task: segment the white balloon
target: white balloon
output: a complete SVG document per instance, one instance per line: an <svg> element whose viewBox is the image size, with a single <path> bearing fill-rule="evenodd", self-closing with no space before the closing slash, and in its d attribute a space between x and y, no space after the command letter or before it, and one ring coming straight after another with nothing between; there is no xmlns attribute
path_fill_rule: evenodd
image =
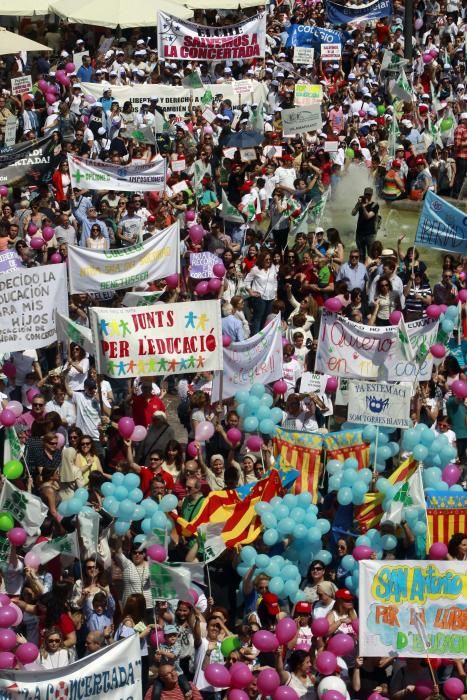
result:
<svg viewBox="0 0 467 700"><path fill-rule="evenodd" d="M324 694L325 693L330 690L334 690L340 692L345 698L349 698L349 696L345 682L341 678L334 676L327 676L321 680L319 684L317 689L318 697L321 699Z"/></svg>

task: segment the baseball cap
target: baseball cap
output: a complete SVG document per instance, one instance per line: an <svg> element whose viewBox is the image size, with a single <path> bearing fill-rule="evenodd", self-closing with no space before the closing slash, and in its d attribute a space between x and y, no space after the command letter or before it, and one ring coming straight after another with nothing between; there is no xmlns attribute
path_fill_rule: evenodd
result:
<svg viewBox="0 0 467 700"><path fill-rule="evenodd" d="M340 589L336 591L335 596L336 600L343 600L347 602L351 602L353 601L353 597L351 592L347 589Z"/></svg>
<svg viewBox="0 0 467 700"><path fill-rule="evenodd" d="M274 615L278 614L280 612L280 608L278 602L278 595L268 592L262 596L262 600L265 604L267 610L269 614Z"/></svg>
<svg viewBox="0 0 467 700"><path fill-rule="evenodd" d="M311 614L311 603L304 601L299 601L295 606L295 614Z"/></svg>
<svg viewBox="0 0 467 700"><path fill-rule="evenodd" d="M463 112L462 114L461 112L460 118L461 120L466 119L467 119L467 112Z"/></svg>
<svg viewBox="0 0 467 700"><path fill-rule="evenodd" d="M97 389L97 384L94 380L90 379L86 379L84 383L84 388L87 389L93 390Z"/></svg>
<svg viewBox="0 0 467 700"><path fill-rule="evenodd" d="M179 634L177 627L174 625L165 625L163 630L164 634L164 635Z"/></svg>

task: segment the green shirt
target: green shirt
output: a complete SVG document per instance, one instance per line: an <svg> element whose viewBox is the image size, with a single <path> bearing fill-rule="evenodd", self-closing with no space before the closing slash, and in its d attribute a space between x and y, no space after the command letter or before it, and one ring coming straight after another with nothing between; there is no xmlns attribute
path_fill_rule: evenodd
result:
<svg viewBox="0 0 467 700"><path fill-rule="evenodd" d="M447 409L447 414L451 422L452 428L456 435L456 439L463 439L467 438L466 408L462 400L460 401L454 397L450 397L447 401L446 407Z"/></svg>

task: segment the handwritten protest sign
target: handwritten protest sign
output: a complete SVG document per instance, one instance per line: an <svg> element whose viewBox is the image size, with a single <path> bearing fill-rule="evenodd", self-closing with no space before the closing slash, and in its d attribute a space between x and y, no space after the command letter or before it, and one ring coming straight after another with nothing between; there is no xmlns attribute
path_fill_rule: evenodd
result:
<svg viewBox="0 0 467 700"><path fill-rule="evenodd" d="M32 88L32 79L30 75L24 75L26 76L21 76L11 79L11 89L12 95L22 95L31 92Z"/></svg>
<svg viewBox="0 0 467 700"><path fill-rule="evenodd" d="M342 47L341 43L331 43L325 44L324 42L321 46L321 57L324 62L329 60L333 61L335 60L339 61L341 54L341 47Z"/></svg>
<svg viewBox="0 0 467 700"><path fill-rule="evenodd" d="M425 198L417 227L415 241L420 245L457 253L465 251L467 247L467 216L462 210L452 205L429 190Z"/></svg>
<svg viewBox="0 0 467 700"><path fill-rule="evenodd" d="M252 81L248 79L238 80L232 81L232 88L235 95L239 95L252 92Z"/></svg>
<svg viewBox="0 0 467 700"><path fill-rule="evenodd" d="M297 46L294 48L293 61L294 64L312 64L314 59L314 47L301 47Z"/></svg>
<svg viewBox="0 0 467 700"><path fill-rule="evenodd" d="M205 251L200 253L190 253L190 277L194 279L207 279L213 276L213 268L215 264L222 264L222 260L216 254Z"/></svg>
<svg viewBox="0 0 467 700"><path fill-rule="evenodd" d="M19 268L23 267L21 259L18 255L15 250L9 250L4 252L0 253L0 273L6 272L10 270L15 268Z"/></svg>
<svg viewBox="0 0 467 700"><path fill-rule="evenodd" d="M57 310L66 315L68 311L66 268L64 264L28 268L15 268L0 275L0 353L9 352L27 348L34 349L45 347L56 340L55 311Z"/></svg>
<svg viewBox="0 0 467 700"><path fill-rule="evenodd" d="M218 370L223 366L220 300L209 300L205 301L157 305L145 307L109 308L91 307L91 324L96 352L96 362L98 371L110 377L123 378L145 375L163 375Z"/></svg>
<svg viewBox="0 0 467 700"><path fill-rule="evenodd" d="M294 96L294 104L299 106L321 103L323 98L322 87L321 85L316 85L299 83L295 85Z"/></svg>
<svg viewBox="0 0 467 700"><path fill-rule="evenodd" d="M413 385L408 383L402 383L396 384L372 382L359 382L354 380L349 382L349 394L348 421L359 424L370 423L374 425L391 427L406 428L412 427L412 422L410 418L410 402Z"/></svg>
<svg viewBox="0 0 467 700"><path fill-rule="evenodd" d="M379 657L397 656L427 658L465 658L467 638L466 628L462 622L467 602L465 594L465 561L422 561L410 560L376 561L366 560L359 563L359 607L360 611L359 652L362 656Z"/></svg>
<svg viewBox="0 0 467 700"><path fill-rule="evenodd" d="M115 249L105 251L88 249L70 245L68 249L68 258L70 277L70 289L72 293L91 292L128 288L137 284L163 278L172 274L179 273L180 258L179 253L179 226L178 222L155 234L145 241L127 248Z"/></svg>

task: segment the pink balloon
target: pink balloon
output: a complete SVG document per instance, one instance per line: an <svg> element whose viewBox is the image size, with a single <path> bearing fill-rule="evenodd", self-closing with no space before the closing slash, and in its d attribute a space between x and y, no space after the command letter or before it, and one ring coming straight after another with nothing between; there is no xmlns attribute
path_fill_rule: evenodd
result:
<svg viewBox="0 0 467 700"><path fill-rule="evenodd" d="M213 267L213 272L215 276L221 279L224 277L226 271L225 267L223 263L215 263Z"/></svg>
<svg viewBox="0 0 467 700"><path fill-rule="evenodd" d="M280 644L286 644L294 638L297 633L297 626L294 620L288 617L281 619L277 624L275 632L277 638Z"/></svg>
<svg viewBox="0 0 467 700"><path fill-rule="evenodd" d="M320 637L328 635L329 629L329 621L325 618L318 618L313 620L311 624L311 630L314 636Z"/></svg>
<svg viewBox="0 0 467 700"><path fill-rule="evenodd" d="M16 367L14 363L12 362L4 362L4 363L1 369L4 374L10 379L14 379L16 376ZM18 403L20 402L16 402L14 403Z"/></svg>
<svg viewBox="0 0 467 700"><path fill-rule="evenodd" d="M68 76L64 76L61 81L61 84L65 87L69 87L71 83L71 82Z"/></svg>
<svg viewBox="0 0 467 700"><path fill-rule="evenodd" d="M432 47L429 52L431 56L432 54L433 58L436 58L438 56L439 52L438 48L436 47Z"/></svg>
<svg viewBox="0 0 467 700"><path fill-rule="evenodd" d="M54 230L53 228L49 226L45 226L42 230L42 237L43 237L45 241L50 241L54 236Z"/></svg>
<svg viewBox="0 0 467 700"><path fill-rule="evenodd" d="M83 100L89 104L92 104L96 102L96 98L94 96L87 94L85 95L84 96Z"/></svg>
<svg viewBox="0 0 467 700"><path fill-rule="evenodd" d="M327 691L321 696L321 700L345 700L345 696L341 693L335 689L331 689Z"/></svg>
<svg viewBox="0 0 467 700"><path fill-rule="evenodd" d="M462 473L459 467L455 464L447 464L444 468L442 472L442 480L446 482L450 486L452 486L458 482L460 478Z"/></svg>
<svg viewBox="0 0 467 700"><path fill-rule="evenodd" d="M261 629L254 633L252 639L254 646L260 651L267 652L271 652L276 651L279 645L279 642L276 636L272 633L266 630Z"/></svg>
<svg viewBox="0 0 467 700"><path fill-rule="evenodd" d="M368 700L384 700L384 698L381 694L377 692L374 692L369 695Z"/></svg>
<svg viewBox="0 0 467 700"><path fill-rule="evenodd" d="M13 627L15 627L22 623L23 617L23 613L21 609L14 603L10 603L9 609L10 608L13 610L16 615L16 617L12 624Z"/></svg>
<svg viewBox="0 0 467 700"><path fill-rule="evenodd" d="M228 335L224 334L222 337L222 343L223 347L228 347L231 345L232 341L231 337Z"/></svg>
<svg viewBox="0 0 467 700"><path fill-rule="evenodd" d="M158 629L154 629L151 634L150 637L150 643L154 646L156 647L160 645L165 643L165 637L164 632Z"/></svg>
<svg viewBox="0 0 467 700"><path fill-rule="evenodd" d="M389 317L390 324L393 325L398 325L402 315L401 311L397 310L393 310L395 311L392 311Z"/></svg>
<svg viewBox="0 0 467 700"><path fill-rule="evenodd" d="M215 431L214 425L208 421L202 421L196 426L195 433L195 440L199 442L205 442L210 439L213 435Z"/></svg>
<svg viewBox="0 0 467 700"><path fill-rule="evenodd" d="M357 618L353 619L352 620L351 625L353 630L357 635L359 632L359 619Z"/></svg>
<svg viewBox="0 0 467 700"><path fill-rule="evenodd" d="M430 351L434 358L441 359L446 355L446 350L444 346L440 343L435 343L430 347Z"/></svg>
<svg viewBox="0 0 467 700"><path fill-rule="evenodd" d="M327 394L331 394L336 392L338 387L338 381L337 377L329 377L326 382L325 391Z"/></svg>
<svg viewBox="0 0 467 700"><path fill-rule="evenodd" d="M51 105L54 104L57 98L56 97L52 92L47 92L45 96L45 99L47 103Z"/></svg>
<svg viewBox="0 0 467 700"><path fill-rule="evenodd" d="M462 303L467 303L467 289L461 289L458 294L459 300Z"/></svg>
<svg viewBox="0 0 467 700"><path fill-rule="evenodd" d="M422 59L423 63L427 64L431 63L433 59L432 55L428 53L424 53L422 56Z"/></svg>
<svg viewBox="0 0 467 700"><path fill-rule="evenodd" d="M16 658L13 653L6 651L2 651L4 652L0 652L0 669L11 669L15 668L16 664Z"/></svg>
<svg viewBox="0 0 467 700"><path fill-rule="evenodd" d="M40 394L40 390L36 388L30 388L26 393L26 397L29 403L31 403L34 397Z"/></svg>
<svg viewBox="0 0 467 700"><path fill-rule="evenodd" d="M35 237L31 238L30 245L34 250L38 250L41 249L44 245L45 241L44 240L41 236L33 236Z"/></svg>
<svg viewBox="0 0 467 700"><path fill-rule="evenodd" d="M460 380L455 380L451 386L452 393L458 398L463 399L467 398L467 382Z"/></svg>
<svg viewBox="0 0 467 700"><path fill-rule="evenodd" d="M10 427L15 424L17 417L14 412L6 408L0 412L0 422L6 427Z"/></svg>
<svg viewBox="0 0 467 700"><path fill-rule="evenodd" d="M355 647L355 643L353 639L350 635L340 633L335 635L328 641L327 646L327 650L332 652L338 656L344 656L351 653Z"/></svg>
<svg viewBox="0 0 467 700"><path fill-rule="evenodd" d="M373 549L369 546L365 545L358 545L352 550L352 555L356 561L364 560L365 559L369 559L373 553Z"/></svg>
<svg viewBox="0 0 467 700"><path fill-rule="evenodd" d="M187 448L187 453L190 457L194 458L198 456L199 452L199 450L197 446L193 440L192 442L188 443Z"/></svg>
<svg viewBox="0 0 467 700"><path fill-rule="evenodd" d="M0 196L5 197L8 195L8 187L7 187L3 185L1 186L0 187Z"/></svg>
<svg viewBox="0 0 467 700"><path fill-rule="evenodd" d="M335 297L331 297L325 300L324 304L325 308L330 312L336 313L340 312L343 306L342 302L339 298Z"/></svg>
<svg viewBox="0 0 467 700"><path fill-rule="evenodd" d="M10 599L8 595L4 594L0 594L0 606L9 606L10 604Z"/></svg>
<svg viewBox="0 0 467 700"><path fill-rule="evenodd" d="M65 443L65 438L62 433L58 433L60 432L56 433L57 441L57 449L61 449L64 447Z"/></svg>
<svg viewBox="0 0 467 700"><path fill-rule="evenodd" d="M177 274L168 275L165 279L166 286L170 289L175 289L178 287L179 281L179 275Z"/></svg>
<svg viewBox="0 0 467 700"><path fill-rule="evenodd" d="M249 700L249 696L248 695L245 691L238 688L232 688L229 692L227 698L228 696L228 700Z"/></svg>
<svg viewBox="0 0 467 700"><path fill-rule="evenodd" d="M421 29L423 25L423 21L421 18L417 18L414 23L415 29L417 31Z"/></svg>
<svg viewBox="0 0 467 700"><path fill-rule="evenodd" d="M448 553L448 549L445 543L439 542L435 542L430 546L429 551L429 555L430 559L435 560L441 560L439 561L445 560Z"/></svg>
<svg viewBox="0 0 467 700"><path fill-rule="evenodd" d="M65 65L65 69L66 73L72 73L76 70L75 65L73 62L69 62Z"/></svg>
<svg viewBox="0 0 467 700"><path fill-rule="evenodd" d="M246 445L248 449L254 452L259 451L264 443L264 441L260 436L252 435L246 441Z"/></svg>
<svg viewBox="0 0 467 700"><path fill-rule="evenodd" d="M280 685L280 678L278 674L274 669L270 668L266 668L260 672L257 678L257 685L259 692L263 695L269 695L275 691Z"/></svg>
<svg viewBox="0 0 467 700"><path fill-rule="evenodd" d="M32 236L38 231L38 227L32 222L28 224L27 230L28 234Z"/></svg>
<svg viewBox="0 0 467 700"><path fill-rule="evenodd" d="M218 278L217 277L210 279L208 283L208 290L212 293L217 293L220 289L222 285L222 281Z"/></svg>
<svg viewBox="0 0 467 700"><path fill-rule="evenodd" d="M441 310L440 306L433 304L432 304L427 307L426 311L427 317L433 320L434 320L438 319L441 314Z"/></svg>
<svg viewBox="0 0 467 700"><path fill-rule="evenodd" d="M456 700L461 697L464 692L464 684L460 679L456 678L450 678L445 681L442 690L443 694L450 700Z"/></svg>
<svg viewBox="0 0 467 700"><path fill-rule="evenodd" d="M203 239L206 232L205 230L202 226L198 224L194 224L189 230L189 236L191 240L195 243L200 243Z"/></svg>
<svg viewBox="0 0 467 700"><path fill-rule="evenodd" d="M211 685L216 688L222 688L229 687L231 681L230 674L227 668L223 665L218 663L210 664L204 669L204 675L207 681Z"/></svg>
<svg viewBox="0 0 467 700"><path fill-rule="evenodd" d="M279 686L274 692L272 696L272 700L298 700L299 696L295 690L289 686Z"/></svg>
<svg viewBox="0 0 467 700"><path fill-rule="evenodd" d="M337 659L335 654L329 651L321 651L316 657L315 664L318 671L323 675L330 675L334 673L337 667Z"/></svg>
<svg viewBox="0 0 467 700"><path fill-rule="evenodd" d="M282 395L286 393L288 386L287 388L287 383L282 379L281 379L274 382L273 387L273 393L276 395Z"/></svg>
<svg viewBox="0 0 467 700"><path fill-rule="evenodd" d="M153 544L148 547L146 551L151 560L161 563L167 559L167 551L162 545L158 544Z"/></svg>
<svg viewBox="0 0 467 700"><path fill-rule="evenodd" d="M31 551L27 552L24 558L24 563L26 567L29 567L34 569L38 569L40 565L40 558L35 552Z"/></svg>
<svg viewBox="0 0 467 700"><path fill-rule="evenodd" d="M15 527L7 532L7 537L11 544L17 547L20 547L24 545L27 539L27 532L23 528L19 527Z"/></svg>
<svg viewBox="0 0 467 700"><path fill-rule="evenodd" d="M226 433L227 437L230 442L234 447L240 443L242 438L242 434L240 430L237 428L233 427L228 429Z"/></svg>
<svg viewBox="0 0 467 700"><path fill-rule="evenodd" d="M18 645L15 653L18 660L23 664L31 663L35 661L39 654L39 649L35 644L28 642Z"/></svg>
<svg viewBox="0 0 467 700"><path fill-rule="evenodd" d="M0 628L7 628L14 624L16 620L16 612L10 604L9 606L4 606L0 608Z"/></svg>
<svg viewBox="0 0 467 700"><path fill-rule="evenodd" d="M59 264L63 262L63 259L60 253L56 252L52 254L52 255L50 258L50 262L54 264Z"/></svg>
<svg viewBox="0 0 467 700"><path fill-rule="evenodd" d="M199 595L198 593L195 589L191 588L189 589L189 593L191 597L191 601L195 606L199 599Z"/></svg>
<svg viewBox="0 0 467 700"><path fill-rule="evenodd" d="M425 681L417 681L415 685L415 695L419 700L423 700L431 695L433 691L433 686L431 682Z"/></svg>
<svg viewBox="0 0 467 700"><path fill-rule="evenodd" d="M46 92L48 87L48 82L42 79L38 81L38 86L42 93Z"/></svg>
<svg viewBox="0 0 467 700"><path fill-rule="evenodd" d="M129 439L131 436L135 428L134 420L130 417L126 416L119 419L118 424L118 429L121 436L125 439Z"/></svg>
<svg viewBox="0 0 467 700"><path fill-rule="evenodd" d="M186 221L189 222L195 221L196 217L196 214L194 210L189 209L189 210L186 211L185 216Z"/></svg>
<svg viewBox="0 0 467 700"><path fill-rule="evenodd" d="M15 647L17 643L16 638L16 634L13 630L7 629L0 629L0 651L10 651L14 647Z"/></svg>
<svg viewBox="0 0 467 700"><path fill-rule="evenodd" d="M60 69L55 72L55 80L60 81L64 76L65 78L65 71L61 69Z"/></svg>
<svg viewBox="0 0 467 700"><path fill-rule="evenodd" d="M244 688L252 682L253 676L250 670L246 664L242 662L236 662L230 667L231 687L238 689Z"/></svg>
<svg viewBox="0 0 467 700"><path fill-rule="evenodd" d="M198 296L205 296L209 291L208 282L206 281L201 281L199 282L198 282L195 288L195 291Z"/></svg>
<svg viewBox="0 0 467 700"><path fill-rule="evenodd" d="M138 425L136 425L131 435L131 440L134 442L140 442L144 440L146 438L147 434L147 430L144 426Z"/></svg>

